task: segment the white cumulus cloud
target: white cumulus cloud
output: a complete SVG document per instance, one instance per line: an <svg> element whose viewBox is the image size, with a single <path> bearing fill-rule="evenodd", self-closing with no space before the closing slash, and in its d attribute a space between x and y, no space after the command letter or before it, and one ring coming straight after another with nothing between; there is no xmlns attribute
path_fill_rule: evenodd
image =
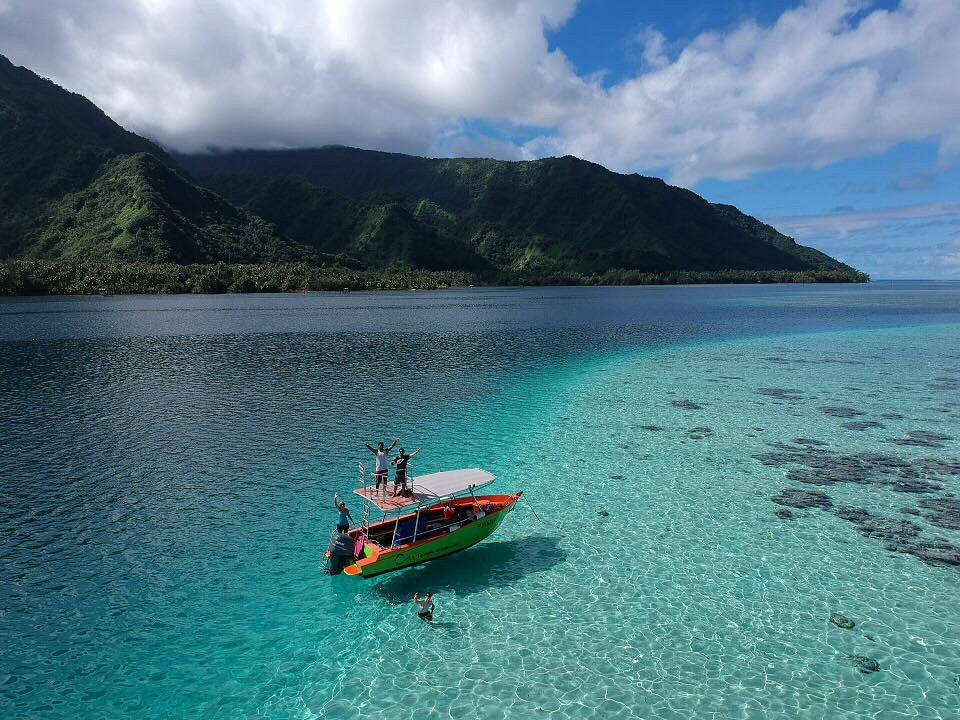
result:
<svg viewBox="0 0 960 720"><path fill-rule="evenodd" d="M296 147L337 143L411 152L488 152L505 157L574 154L625 171L666 172L674 182L689 185L705 177L734 179L782 166L811 167L879 152L903 141L938 140L944 166L960 153L960 6L958 0L904 0L891 12L857 0L812 0L782 14L771 27L747 22L723 32L704 33L677 49L654 27L635 33L646 44L635 75L608 87L600 75L582 76L560 49L550 49L547 31L575 19L576 0L91 0L0 0L0 52L89 97L122 124L180 150L220 147ZM477 120L530 139L522 144L476 135Z"/></svg>
<svg viewBox="0 0 960 720"><path fill-rule="evenodd" d="M181 150L206 147L290 147L338 143L397 150L428 151L436 139L466 119L477 117L508 118L520 124L553 126L584 85L562 53L549 51L544 31L567 20L575 9L575 0L404 0L90 0L80 3L69 0L10 0L0 7L0 48L15 60L91 98L120 123Z"/></svg>
<svg viewBox="0 0 960 720"><path fill-rule="evenodd" d="M667 168L675 181L687 185L706 177L736 179L781 166L816 167L847 158L877 153L906 140L938 139L947 157L960 150L960 2L953 0L904 0L896 11L870 10L867 3L850 0L823 0L802 5L783 14L771 28L748 22L727 33L705 33L694 39L669 63L662 60L662 40L653 34L651 56L660 58L655 68L610 88L567 114L551 136L535 139L527 148L534 153L562 151L591 158L620 169Z"/></svg>
<svg viewBox="0 0 960 720"><path fill-rule="evenodd" d="M930 277L960 279L960 201L926 203L858 210L850 208L823 214L767 218L770 223L804 243L813 244L827 253L871 274L875 278Z"/></svg>
<svg viewBox="0 0 960 720"><path fill-rule="evenodd" d="M834 236L840 238L845 238L855 232L883 227L898 222L946 218L955 220L960 217L960 202L939 202L863 210L846 210L825 214L774 218L769 221L798 239L810 239Z"/></svg>

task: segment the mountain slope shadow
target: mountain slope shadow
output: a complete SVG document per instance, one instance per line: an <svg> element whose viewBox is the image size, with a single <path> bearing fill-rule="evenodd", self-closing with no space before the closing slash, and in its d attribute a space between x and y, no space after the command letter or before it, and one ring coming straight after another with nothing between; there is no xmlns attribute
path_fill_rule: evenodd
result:
<svg viewBox="0 0 960 720"><path fill-rule="evenodd" d="M494 586L500 586L513 582L526 575L550 569L565 561L568 553L560 547L557 538L535 535L508 541L488 542L457 554L436 560L391 576L377 585L376 590L392 604L401 604L409 601L414 592L452 592L459 596L467 596Z"/></svg>

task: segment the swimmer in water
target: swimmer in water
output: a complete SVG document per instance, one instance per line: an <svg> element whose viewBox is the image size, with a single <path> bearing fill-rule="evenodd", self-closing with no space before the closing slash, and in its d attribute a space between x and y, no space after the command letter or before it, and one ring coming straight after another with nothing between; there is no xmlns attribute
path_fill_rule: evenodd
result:
<svg viewBox="0 0 960 720"><path fill-rule="evenodd" d="M419 597L419 593L415 593L413 597L413 602L417 604L419 608L417 613L419 618L426 621L433 621L434 605L432 598L432 593L428 593L422 598Z"/></svg>

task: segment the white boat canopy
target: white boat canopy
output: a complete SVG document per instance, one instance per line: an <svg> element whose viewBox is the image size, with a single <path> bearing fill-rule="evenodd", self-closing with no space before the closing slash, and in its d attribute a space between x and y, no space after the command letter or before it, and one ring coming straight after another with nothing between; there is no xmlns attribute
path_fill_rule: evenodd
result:
<svg viewBox="0 0 960 720"><path fill-rule="evenodd" d="M412 488L415 493L429 497L443 497L489 485L497 479L493 474L478 468L473 468L438 472L412 478Z"/></svg>
<svg viewBox="0 0 960 720"><path fill-rule="evenodd" d="M385 487L382 495L369 486L355 490L355 494L371 502L381 510L387 512L445 497L487 486L497 479L493 474L478 468L471 468L438 472L411 478L409 482L412 492L410 496L393 496L387 492Z"/></svg>

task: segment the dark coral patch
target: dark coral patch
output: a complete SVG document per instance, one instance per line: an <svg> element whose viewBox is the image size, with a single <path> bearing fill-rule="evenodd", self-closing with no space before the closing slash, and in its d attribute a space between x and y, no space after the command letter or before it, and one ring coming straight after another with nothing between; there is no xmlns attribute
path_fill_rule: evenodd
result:
<svg viewBox="0 0 960 720"><path fill-rule="evenodd" d="M944 541L937 540L931 541L920 538L920 527L911 521L875 515L861 508L840 507L832 509L835 515L854 524L860 534L866 537L884 541L887 551L913 555L925 563L936 565L947 565L960 567L960 548Z"/></svg>
<svg viewBox="0 0 960 720"><path fill-rule="evenodd" d="M851 418L863 415L864 413L853 408L842 406L824 406L817 409L823 413L832 417L845 418Z"/></svg>
<svg viewBox="0 0 960 720"><path fill-rule="evenodd" d="M933 458L925 458L914 461L914 465L932 475L960 475L960 460L952 460L946 461Z"/></svg>
<svg viewBox="0 0 960 720"><path fill-rule="evenodd" d="M889 549L896 549L918 537L920 533L920 527L911 521L897 518L890 518L873 514L863 508L847 507L839 507L832 510L837 516L854 524L862 536L887 541Z"/></svg>
<svg viewBox="0 0 960 720"><path fill-rule="evenodd" d="M780 505L802 509L816 507L824 509L831 507L832 503L830 497L823 493L818 491L809 491L786 488L777 495L772 498L772 501Z"/></svg>
<svg viewBox="0 0 960 720"><path fill-rule="evenodd" d="M808 485L827 486L839 483L869 484L904 493L931 493L943 489L937 479L947 475L960 475L960 461L925 458L911 461L900 457L875 453L841 455L826 449L797 444L771 443L773 451L755 456L767 466L800 465L787 471L791 481ZM943 539L929 540L921 537L921 527L910 520L880 516L862 508L845 506L833 507L829 497L822 492L787 488L771 500L782 506L801 508L821 508L854 525L857 531L865 537L882 541L889 552L910 554L928 564L960 567L960 548ZM960 529L960 500L948 495L924 499L918 503L920 510L905 508L900 511L908 515L921 515L933 525L953 530Z"/></svg>
<svg viewBox="0 0 960 720"><path fill-rule="evenodd" d="M953 498L931 498L918 501L918 505L921 509L929 511L924 516L927 521L939 527L952 530L960 530L960 500Z"/></svg>
<svg viewBox="0 0 960 720"><path fill-rule="evenodd" d="M802 391L797 389L771 388L760 388L756 390L757 394L783 400L799 400L802 396Z"/></svg>
<svg viewBox="0 0 960 720"><path fill-rule="evenodd" d="M947 565L956 567L960 567L960 548L944 541L919 541L910 548L907 552L932 565Z"/></svg>
<svg viewBox="0 0 960 720"><path fill-rule="evenodd" d="M889 487L893 490L897 492L921 494L936 492L942 489L942 484L919 478L905 478L895 482Z"/></svg>
<svg viewBox="0 0 960 720"><path fill-rule="evenodd" d="M849 468L821 469L792 469L788 472L787 476L791 481L824 486L839 483L847 483L862 484L868 482L866 473L857 467L847 467Z"/></svg>
<svg viewBox="0 0 960 720"><path fill-rule="evenodd" d="M663 427L656 425L640 425L640 429L650 432L657 432L665 430Z"/></svg>
<svg viewBox="0 0 960 720"><path fill-rule="evenodd" d="M702 405L687 399L683 400L677 401L672 401L671 404L675 407L682 409L691 410L697 410L702 409Z"/></svg>
<svg viewBox="0 0 960 720"><path fill-rule="evenodd" d="M854 666L862 673L867 674L876 672L880 670L880 666L878 661L872 658L860 655L850 656Z"/></svg>
<svg viewBox="0 0 960 720"><path fill-rule="evenodd" d="M922 493L938 491L942 487L933 477L938 474L930 469L952 470L953 465L948 462L927 459L910 462L899 457L873 453L863 453L852 455L840 455L819 447L805 446L793 446L781 443L771 444L778 451L760 454L755 457L767 466L800 465L804 467L791 469L788 473L789 480L810 485L828 486L839 483L868 484L887 487L897 492L912 493Z"/></svg>
<svg viewBox="0 0 960 720"><path fill-rule="evenodd" d="M855 626L855 622L843 614L841 613L835 612L830 614L829 621L833 624L842 629L851 629Z"/></svg>
<svg viewBox="0 0 960 720"><path fill-rule="evenodd" d="M885 426L881 423L876 421L853 421L853 422L842 423L842 427L849 430L861 431L873 428L881 428Z"/></svg>
<svg viewBox="0 0 960 720"><path fill-rule="evenodd" d="M941 433L926 431L910 431L906 433L906 437L896 438L889 438L887 442L903 446L909 446L933 448L944 448L944 441L953 439L952 437Z"/></svg>

